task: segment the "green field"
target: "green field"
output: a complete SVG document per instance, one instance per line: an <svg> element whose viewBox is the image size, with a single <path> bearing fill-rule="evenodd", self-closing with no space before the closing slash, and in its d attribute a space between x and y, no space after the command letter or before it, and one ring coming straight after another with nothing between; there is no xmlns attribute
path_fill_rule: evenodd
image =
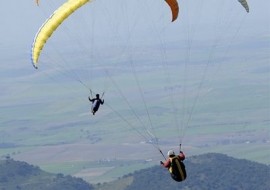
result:
<svg viewBox="0 0 270 190"><path fill-rule="evenodd" d="M265 59L260 55L252 57L248 61L238 57L236 53L230 53L237 60L213 64L204 72L206 66L202 63L196 63L200 59L201 53L193 57L194 62L184 69L184 65L178 64L178 56L174 55L167 60L174 64L165 66L158 61L158 56L146 65L142 64L148 57L140 57L134 60L137 64L134 70L124 62L111 69L113 74L111 79L101 74L93 83L98 86L95 90L101 93L104 83L109 87L105 94L105 104L100 109L95 116L90 114L90 103L87 99L89 92L77 81L67 79L60 73L49 70L25 73L19 73L11 79L2 80L1 93L0 140L0 157L8 156L34 164L49 172L75 175L94 183L110 181L129 173L158 163L163 157L153 145L147 142L151 139L147 130L158 138L160 147L166 155L168 148L178 150L179 137L183 138L182 147L187 156L209 152L215 152L224 153L234 157L248 159L263 163L269 164L269 123L270 103L269 70L266 66L269 60ZM12 72L10 68L0 72L2 78ZM93 70L100 71L100 66ZM81 73L84 69L75 71Z"/></svg>

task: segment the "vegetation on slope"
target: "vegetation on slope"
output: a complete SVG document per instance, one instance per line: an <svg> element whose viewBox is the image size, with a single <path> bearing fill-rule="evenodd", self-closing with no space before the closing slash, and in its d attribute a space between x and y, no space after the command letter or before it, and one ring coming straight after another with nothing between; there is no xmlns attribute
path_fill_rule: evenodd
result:
<svg viewBox="0 0 270 190"><path fill-rule="evenodd" d="M169 190L173 189L192 190L207 190L211 189L220 190L252 190L256 189L265 190L270 190L270 166L242 159L236 159L223 154L210 153L202 155L189 157L185 162L188 178L183 182L179 183L172 180L167 170L160 166L156 166L131 173L123 177L128 179L133 178L132 183L121 190L152 190L156 189ZM98 188L106 190L105 186Z"/></svg>
<svg viewBox="0 0 270 190"><path fill-rule="evenodd" d="M62 174L53 174L42 171L39 167L30 165L25 162L16 161L12 159L9 159L0 161L0 189L3 190L30 190L28 189L35 190L64 190L62 189L69 190L91 190L94 188L89 184L81 179L70 176L65 176Z"/></svg>
<svg viewBox="0 0 270 190"><path fill-rule="evenodd" d="M211 153L189 157L184 162L186 166L187 174L187 179L183 182L179 183L172 180L167 170L159 165L131 173L122 177L115 181L107 183L91 185L81 179L70 176L65 176L62 174L53 174L43 171L38 167L30 165L25 162L15 161L12 159L0 160L0 190L17 190L19 189L26 190L82 190L153 190L159 189L166 190L176 189L189 190L207 190L211 189L220 190L252 190L256 189L265 190L270 190L270 180L269 176L270 172L270 166L242 159L236 159L223 154Z"/></svg>

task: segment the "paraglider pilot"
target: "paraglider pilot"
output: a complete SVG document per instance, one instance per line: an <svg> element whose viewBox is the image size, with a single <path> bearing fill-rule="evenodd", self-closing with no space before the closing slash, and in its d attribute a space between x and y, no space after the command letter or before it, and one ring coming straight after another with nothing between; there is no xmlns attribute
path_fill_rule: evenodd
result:
<svg viewBox="0 0 270 190"><path fill-rule="evenodd" d="M91 111L94 116L95 114L98 110L101 103L102 106L104 103L104 99L102 100L100 99L99 94L96 94L96 98L90 99L92 98L88 97L89 101L93 103L92 104Z"/></svg>
<svg viewBox="0 0 270 190"><path fill-rule="evenodd" d="M174 151L173 150L169 150L168 153L168 159L164 164L161 160L160 163L162 165L169 170L171 176L175 181L180 182L185 180L186 178L186 173L185 166L183 162L185 160L185 156L183 152L181 150L179 154L180 155L175 155Z"/></svg>

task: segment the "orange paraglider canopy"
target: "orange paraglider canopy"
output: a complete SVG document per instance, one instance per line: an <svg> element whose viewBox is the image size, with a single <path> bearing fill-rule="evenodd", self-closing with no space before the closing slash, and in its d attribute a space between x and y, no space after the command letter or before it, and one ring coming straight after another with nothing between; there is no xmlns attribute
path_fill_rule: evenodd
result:
<svg viewBox="0 0 270 190"><path fill-rule="evenodd" d="M178 16L179 10L179 8L177 0L165 0L170 7L172 12L172 22L176 20Z"/></svg>

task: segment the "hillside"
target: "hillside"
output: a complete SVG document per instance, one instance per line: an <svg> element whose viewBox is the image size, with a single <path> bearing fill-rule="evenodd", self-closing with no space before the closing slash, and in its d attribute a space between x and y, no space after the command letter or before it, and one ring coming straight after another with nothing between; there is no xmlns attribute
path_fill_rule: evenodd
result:
<svg viewBox="0 0 270 190"><path fill-rule="evenodd" d="M171 179L167 170L160 166L155 166L151 168L137 171L111 183L106 183L101 185L96 189L103 190L115 189L122 190L155 190L160 189L164 190L171 189L194 190L252 190L256 189L265 190L270 190L270 166L265 165L243 159L236 159L223 154L210 153L202 155L189 157L185 162L188 177L183 183L176 183ZM120 188L120 184L128 184L130 184Z"/></svg>
<svg viewBox="0 0 270 190"><path fill-rule="evenodd" d="M236 159L223 154L211 153L196 156L188 157L185 162L188 176L184 182L178 183L173 181L170 177L168 171L164 168L158 165L150 168L137 171L124 176L115 181L107 183L91 185L81 179L70 176L65 176L62 174L53 174L43 171L38 167L30 165L25 162L16 161L12 159L0 160L0 190L13 190L17 189L26 190L82 190L162 190L172 189L193 190L252 190L256 189L261 190L270 190L270 180L269 176L270 172L270 166L242 159Z"/></svg>
<svg viewBox="0 0 270 190"><path fill-rule="evenodd" d="M12 159L5 160L0 160L0 189L3 190L34 190L64 190L62 189L69 190L92 190L93 188L91 185L79 178L75 178L70 176L65 176L62 174L53 174L43 171L38 167L30 165L25 162L16 161Z"/></svg>

